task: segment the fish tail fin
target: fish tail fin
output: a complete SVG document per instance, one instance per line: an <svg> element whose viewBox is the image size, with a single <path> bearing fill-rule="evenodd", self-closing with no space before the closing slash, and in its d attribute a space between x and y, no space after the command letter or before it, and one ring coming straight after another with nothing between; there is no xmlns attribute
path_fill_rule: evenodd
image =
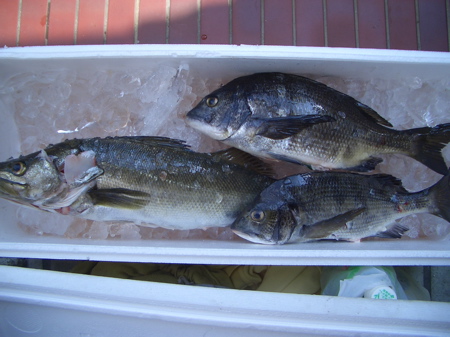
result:
<svg viewBox="0 0 450 337"><path fill-rule="evenodd" d="M431 169L443 175L447 174L447 167L441 151L450 141L450 123L441 124L431 128L427 127L408 130L404 131L414 137L413 146L411 157L422 163Z"/></svg>
<svg viewBox="0 0 450 337"><path fill-rule="evenodd" d="M445 176L433 186L429 188L429 194L432 201L432 208L429 212L444 219L450 223L450 169Z"/></svg>

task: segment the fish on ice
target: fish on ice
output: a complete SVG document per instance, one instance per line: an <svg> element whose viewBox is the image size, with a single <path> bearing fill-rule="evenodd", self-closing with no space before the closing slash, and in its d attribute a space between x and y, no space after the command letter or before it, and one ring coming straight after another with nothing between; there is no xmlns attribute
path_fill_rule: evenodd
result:
<svg viewBox="0 0 450 337"><path fill-rule="evenodd" d="M450 222L450 171L438 182L431 187L414 193L408 192L397 178L384 174L366 175L349 172L326 172L314 171L312 172L291 176L275 182L263 191L249 208L238 217L231 227L236 234L252 242L266 244L282 244L290 242L304 242L324 240L358 241L366 237L399 238L409 229L394 220L416 213L430 213Z"/></svg>
<svg viewBox="0 0 450 337"><path fill-rule="evenodd" d="M152 225L172 229L188 229L226 226L231 224L244 207L248 207L257 195L272 182L270 169L258 159L237 149L232 149L211 153L198 153L191 150L182 141L161 137L109 137L105 138L71 139L25 156L0 163L0 197L17 203L47 211L60 213L98 221L130 221L140 225Z"/></svg>
<svg viewBox="0 0 450 337"><path fill-rule="evenodd" d="M407 130L397 130L374 110L351 97L314 80L296 75L280 73L257 73L235 79L203 98L186 116L187 124L213 138L257 156L308 165L320 169L344 169L363 172L373 170L382 160L378 155L398 153L411 157L444 176L448 168L440 151L450 142L450 123Z"/></svg>

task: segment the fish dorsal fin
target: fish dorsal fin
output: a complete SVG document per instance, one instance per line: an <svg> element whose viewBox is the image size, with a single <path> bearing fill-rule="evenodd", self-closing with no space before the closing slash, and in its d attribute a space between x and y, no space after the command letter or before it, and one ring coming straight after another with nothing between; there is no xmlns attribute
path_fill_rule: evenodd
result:
<svg viewBox="0 0 450 337"><path fill-rule="evenodd" d="M391 127L393 127L392 124L385 119L381 116L374 110L368 106L364 104L357 101L356 100L356 104L359 109L363 115L364 115L369 119L375 122L384 126Z"/></svg>
<svg viewBox="0 0 450 337"><path fill-rule="evenodd" d="M220 160L239 165L246 168L263 175L269 176L273 176L274 174L271 166L260 159L250 154L240 150L236 148L230 148L225 150L215 152L211 154L215 160L220 161Z"/></svg>
<svg viewBox="0 0 450 337"><path fill-rule="evenodd" d="M397 192L404 193L408 193L408 191L403 187L402 182L401 180L391 175L385 174L372 174L369 179L373 179L379 184L381 188L385 189L391 187L393 187Z"/></svg>
<svg viewBox="0 0 450 337"><path fill-rule="evenodd" d="M122 188L114 188L110 189L95 189L88 192L92 199L94 205L116 208L136 210L144 207L148 204L150 196L148 193Z"/></svg>
<svg viewBox="0 0 450 337"><path fill-rule="evenodd" d="M122 137L110 137L104 138L110 141L116 141L120 143L128 142L129 143L150 145L153 146L160 146L169 147L182 150L190 150L190 146L186 144L183 140L168 138L169 137L149 136L126 136Z"/></svg>
<svg viewBox="0 0 450 337"><path fill-rule="evenodd" d="M303 226L302 230L300 235L304 238L311 239L322 239L327 237L346 226L347 223L355 218L366 210L365 206L344 213L322 221L313 224L308 226Z"/></svg>

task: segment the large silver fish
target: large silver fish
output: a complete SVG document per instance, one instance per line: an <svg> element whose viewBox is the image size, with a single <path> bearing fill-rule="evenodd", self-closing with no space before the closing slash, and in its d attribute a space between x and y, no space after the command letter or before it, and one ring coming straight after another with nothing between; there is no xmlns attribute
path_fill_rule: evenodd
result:
<svg viewBox="0 0 450 337"><path fill-rule="evenodd" d="M391 124L369 107L346 95L323 84L301 76L278 73L260 73L237 78L208 95L186 115L187 124L211 137L255 155L263 157L311 165L317 168L346 169L357 171L370 171L383 160L376 156L382 154L400 153L414 158L440 174L446 174L447 167L441 153L442 148L450 141L450 123L436 126L432 128L426 127L401 131L393 129Z"/></svg>
<svg viewBox="0 0 450 337"><path fill-rule="evenodd" d="M283 244L289 242L304 242L320 240L334 240L357 241L365 237L399 238L408 228L393 221L413 213L430 213L443 218L450 223L450 198L449 173L433 186L420 192L410 193L403 188L400 181L393 177L385 174L369 175L341 172L322 172L317 171L284 178L274 183L264 190L251 207L242 214L230 227L238 235L252 242L267 244Z"/></svg>
<svg viewBox="0 0 450 337"><path fill-rule="evenodd" d="M73 139L48 147L44 150L26 156L0 163L0 197L44 210L68 214L88 219L107 221L111 220L132 221L138 224L154 224L158 226L173 229L188 229L230 225L243 208L248 207L257 195L274 180L266 175L271 173L262 162L248 154L235 149L222 151L210 154L193 152L180 141L158 137L117 137L111 138Z"/></svg>

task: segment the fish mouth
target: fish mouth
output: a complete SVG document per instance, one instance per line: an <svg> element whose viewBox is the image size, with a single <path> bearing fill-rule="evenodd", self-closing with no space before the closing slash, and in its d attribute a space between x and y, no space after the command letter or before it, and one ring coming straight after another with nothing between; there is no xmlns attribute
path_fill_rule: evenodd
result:
<svg viewBox="0 0 450 337"><path fill-rule="evenodd" d="M17 201L18 198L20 198L19 194L13 187L14 185L22 187L28 186L26 185L28 184L10 180L2 177L0 177L0 197L6 199L13 201Z"/></svg>
<svg viewBox="0 0 450 337"><path fill-rule="evenodd" d="M2 187L1 184L3 182L8 184L24 186L28 184L24 183L22 183L20 182L14 181L1 177L0 178L0 188Z"/></svg>
<svg viewBox="0 0 450 337"><path fill-rule="evenodd" d="M196 116L190 116L188 112L188 114L185 119L186 123L186 124L195 129L209 136L214 139L219 140L224 140L230 137L226 130L222 130L209 124L204 122L201 118L196 118Z"/></svg>
<svg viewBox="0 0 450 337"><path fill-rule="evenodd" d="M13 202L23 205L28 205L29 203L20 196L18 192L13 189L10 189L6 188L0 184L0 198Z"/></svg>
<svg viewBox="0 0 450 337"><path fill-rule="evenodd" d="M232 228L232 230L235 234L244 239L251 242L259 244L271 245L275 245L278 243L262 239L257 236L256 233L245 233L243 232Z"/></svg>

